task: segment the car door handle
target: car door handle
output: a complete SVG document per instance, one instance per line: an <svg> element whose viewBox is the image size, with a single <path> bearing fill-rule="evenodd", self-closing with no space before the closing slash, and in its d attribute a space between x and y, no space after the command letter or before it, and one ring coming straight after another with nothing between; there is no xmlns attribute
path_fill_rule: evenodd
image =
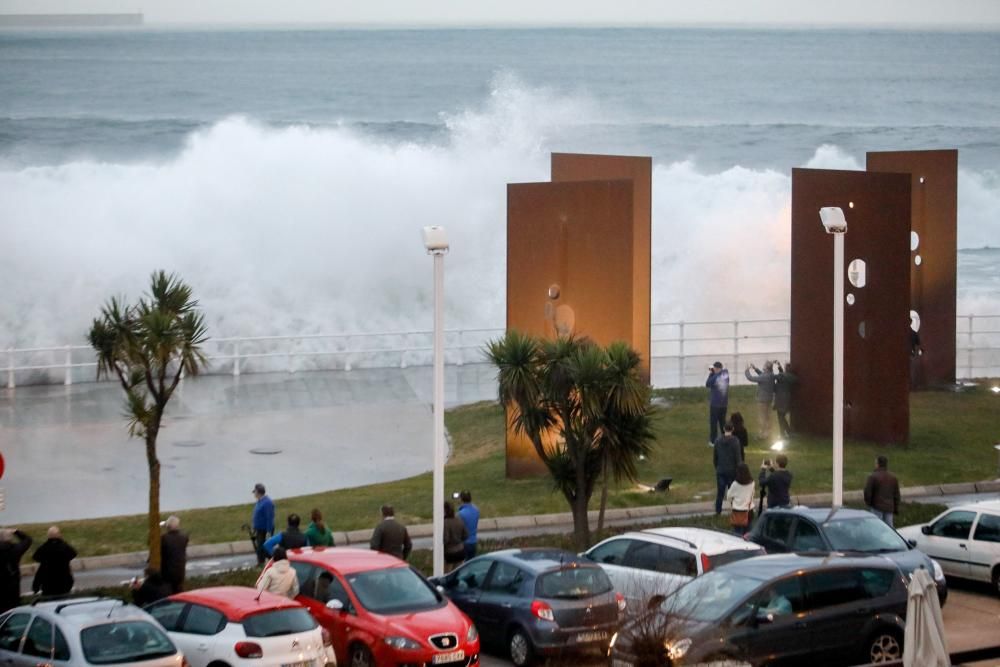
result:
<svg viewBox="0 0 1000 667"><path fill-rule="evenodd" d="M504 602L505 603L501 603L501 606L505 608L512 608L512 603Z"/></svg>
<svg viewBox="0 0 1000 667"><path fill-rule="evenodd" d="M961 542L958 546L963 549L967 549L967 548L966 544L962 543Z"/></svg>

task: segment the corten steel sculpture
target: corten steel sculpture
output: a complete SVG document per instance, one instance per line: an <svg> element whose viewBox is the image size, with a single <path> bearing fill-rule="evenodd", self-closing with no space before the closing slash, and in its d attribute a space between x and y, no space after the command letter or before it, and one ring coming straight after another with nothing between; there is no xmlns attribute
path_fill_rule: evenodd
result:
<svg viewBox="0 0 1000 667"><path fill-rule="evenodd" d="M931 150L927 151L873 152L867 153L867 171L909 173L911 180L911 210L910 295L910 306L919 318L919 333L924 354L911 358L911 387L916 388L941 384L949 384L955 382L956 350L957 181L958 150Z"/></svg>
<svg viewBox="0 0 1000 667"><path fill-rule="evenodd" d="M563 154L552 155L552 183L508 184L507 267L507 328L542 337L572 334L589 337L603 345L618 340L628 342L642 357L646 378L649 372L650 313L651 158ZM508 429L506 440L506 472L509 479L546 473L529 440Z"/></svg>
<svg viewBox="0 0 1000 667"><path fill-rule="evenodd" d="M830 170L792 169L791 358L799 379L792 416L795 430L829 436L832 426L832 311L833 242L820 223L819 208L834 205L843 208L848 226L845 238L846 305L844 320L844 436L886 443L905 443L909 435L909 354L910 250L906 242L910 224L910 176L903 174Z"/></svg>

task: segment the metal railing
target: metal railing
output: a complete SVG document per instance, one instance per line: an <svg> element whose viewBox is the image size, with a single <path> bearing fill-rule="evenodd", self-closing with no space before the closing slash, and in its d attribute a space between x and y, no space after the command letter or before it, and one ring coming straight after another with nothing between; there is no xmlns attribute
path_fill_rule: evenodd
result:
<svg viewBox="0 0 1000 667"><path fill-rule="evenodd" d="M207 373L239 375L243 373L330 370L422 366L431 364L433 331L427 330L410 331L364 331L328 334L212 338L206 343ZM651 324L651 367L654 385L663 387L696 386L703 382L705 368L717 359L736 370L751 361L759 363L766 359L788 359L790 343L789 319L773 318L769 319L662 322ZM6 359L6 387L13 389L19 384L70 384L95 380L96 368L92 349L87 345L8 348L2 353ZM964 315L957 317L956 375L965 378L1000 376L1000 315ZM445 344L446 364L484 363L483 349L487 341L503 334L503 328L447 329ZM743 382L742 375L733 372L733 382Z"/></svg>

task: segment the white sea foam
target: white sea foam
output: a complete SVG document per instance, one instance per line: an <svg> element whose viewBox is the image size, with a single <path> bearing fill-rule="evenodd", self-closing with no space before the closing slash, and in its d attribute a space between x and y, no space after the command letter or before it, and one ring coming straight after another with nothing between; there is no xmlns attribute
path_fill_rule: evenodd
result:
<svg viewBox="0 0 1000 667"><path fill-rule="evenodd" d="M433 223L448 226L453 249L447 260L448 327L502 327L504 323L506 182L547 180L550 149L568 150L560 129L602 115L594 102L526 87L503 76L482 108L460 111L445 117L449 139L442 144L387 144L345 128L267 127L245 117L231 117L190 136L184 149L173 158L138 164L81 161L49 167L0 170L0 273L6 294L0 305L0 346L79 343L102 302L112 294L138 295L154 268L180 272L200 297L215 336L429 328L431 267L420 242L419 228ZM654 167L653 320L729 319L788 313L790 173L734 167L715 173L700 172L692 163L659 156ZM960 246L977 247L1000 243L1000 183L995 173L960 172ZM806 166L859 169L859 160L834 146L821 145Z"/></svg>

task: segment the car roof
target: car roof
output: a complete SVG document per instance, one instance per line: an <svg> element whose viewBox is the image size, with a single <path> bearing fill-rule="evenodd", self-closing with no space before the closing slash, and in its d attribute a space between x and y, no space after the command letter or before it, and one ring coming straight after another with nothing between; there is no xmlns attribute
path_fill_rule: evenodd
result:
<svg viewBox="0 0 1000 667"><path fill-rule="evenodd" d="M170 600L200 604L219 611L231 622L239 622L247 617L261 612L289 608L299 608L303 606L287 597L266 592L259 592L255 588L236 586L224 586L194 590L169 596Z"/></svg>
<svg viewBox="0 0 1000 667"><path fill-rule="evenodd" d="M331 568L345 575L394 567L407 567L405 562L391 555L374 550L350 547L305 547L289 550L287 554L290 561L299 562L306 562Z"/></svg>
<svg viewBox="0 0 1000 667"><path fill-rule="evenodd" d="M814 521L821 524L833 520L859 519L866 518L870 519L876 517L868 511L843 507L837 508L824 507L822 508L815 508L803 506L799 506L791 508L768 509L765 515L784 514L792 514L809 518Z"/></svg>
<svg viewBox="0 0 1000 667"><path fill-rule="evenodd" d="M873 567L898 571L898 566L891 560L880 555L846 556L838 552L825 553L807 553L766 555L738 561L721 566L715 570L761 580L768 580L796 572L806 572L830 568L851 567Z"/></svg>
<svg viewBox="0 0 1000 667"><path fill-rule="evenodd" d="M489 553L489 556L514 564L537 574L547 571L568 567L597 567L592 563L567 550L540 547L541 548L521 548L503 550Z"/></svg>
<svg viewBox="0 0 1000 667"><path fill-rule="evenodd" d="M992 513L996 513L1000 514L1000 500L986 500L950 507L949 510L982 511L986 511Z"/></svg>
<svg viewBox="0 0 1000 667"><path fill-rule="evenodd" d="M707 554L712 555L737 550L757 551L762 550L761 546L733 534L711 529L692 527L662 527L627 533L623 536L649 539L651 537L659 538L665 544L676 545L680 544Z"/></svg>
<svg viewBox="0 0 1000 667"><path fill-rule="evenodd" d="M113 598L85 597L39 602L29 606L20 607L16 611L25 611L38 610L61 619L62 623L80 627L132 620L154 621L151 616L135 605Z"/></svg>

